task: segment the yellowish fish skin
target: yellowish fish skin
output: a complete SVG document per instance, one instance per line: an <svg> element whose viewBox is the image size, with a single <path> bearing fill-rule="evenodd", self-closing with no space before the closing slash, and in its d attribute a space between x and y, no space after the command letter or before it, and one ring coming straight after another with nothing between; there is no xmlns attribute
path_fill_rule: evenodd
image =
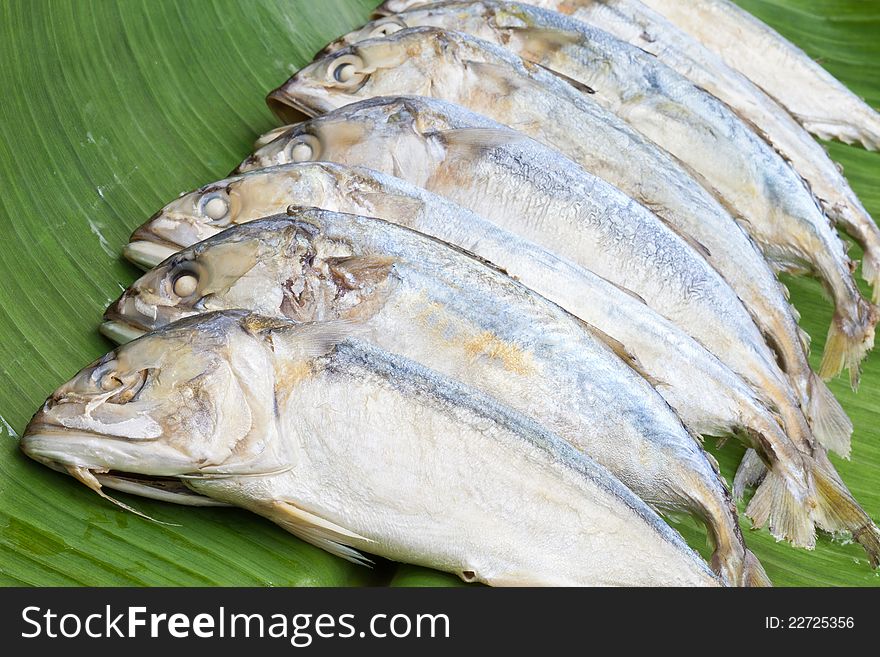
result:
<svg viewBox="0 0 880 657"><path fill-rule="evenodd" d="M772 269L729 213L673 159L618 118L548 72L532 67L492 43L431 27L435 23L452 24L509 46L535 49L549 31L543 28L532 38L528 29L498 27L508 14L487 21L486 15L494 5L483 3L463 3L418 10L394 18L399 21L412 21L430 26L402 29L383 39L362 41L348 48L327 47L337 53L304 68L270 97L279 103L294 103L298 109L317 113L349 102L352 98L404 92L443 98L516 128L553 147L656 212L676 230L694 239L709 262L730 284L776 351L820 442L843 454L848 454L852 425L825 385L810 368L801 332ZM358 60L371 74L354 78L354 87L328 82L330 71ZM368 26L342 40L355 40L385 27Z"/></svg>
<svg viewBox="0 0 880 657"><path fill-rule="evenodd" d="M727 104L742 117L755 126L757 132L785 157L805 180L829 217L863 248L862 275L872 287L874 304L880 299L880 230L843 175L840 167L832 161L823 147L775 100L691 36L638 0L534 0L530 4L563 13L570 17L593 25L658 57L662 62Z"/></svg>
<svg viewBox="0 0 880 657"><path fill-rule="evenodd" d="M543 66L562 73L594 92L586 96L619 117L688 166L691 175L741 218L754 239L762 245L765 255L782 270L811 273L820 279L835 303L835 315L829 330L828 346L820 373L829 378L848 368L854 386L858 380L858 363L872 347L877 310L861 296L854 280L845 247L804 182L786 161L727 106L651 56L595 28L554 13L519 4L520 14L493 15L494 25L481 21L480 37L491 37L503 17L497 41ZM435 28L408 28L379 39L371 39L337 52L330 61L320 60L306 67L269 98L272 103L282 103L285 93L300 102L311 95L317 103L336 97L336 108L354 98L403 92L449 97L437 73L411 72L415 62L439 57L449 68L451 59L444 51L448 43L467 43L466 39ZM460 56L453 64L459 71L447 86L457 91L456 79L467 80L461 69L468 69L484 83L480 91L503 98L510 93L508 76L490 80L495 68L475 65ZM340 83L332 74L345 60L360 73ZM471 23L450 12L458 28L469 29ZM543 20L547 24L535 32L528 24ZM507 123L522 130L527 121Z"/></svg>
<svg viewBox="0 0 880 657"><path fill-rule="evenodd" d="M746 556L724 487L703 452L658 393L572 316L470 255L402 227L376 219L312 209L291 210L292 215L242 224L180 253L146 275L111 309L113 316L152 329L189 314L243 307L268 315L303 321L341 320L358 325L360 335L383 349L403 355L477 388L550 428L611 470L649 502L661 508L685 508L708 521L728 581L740 582ZM172 293L181 277L196 274L197 288L186 299Z"/></svg>
<svg viewBox="0 0 880 657"><path fill-rule="evenodd" d="M146 487L153 476L178 477L196 493L264 515L301 538L354 562L369 561L360 551L453 572L466 580L498 585L540 585L717 586L722 583L672 529L614 477L552 433L480 393L407 360L348 338L329 325L299 325L235 311L193 318L131 342L85 370L53 395L30 423L20 443L30 457L89 482L100 472L138 473Z"/></svg>
<svg viewBox="0 0 880 657"><path fill-rule="evenodd" d="M837 139L849 144L858 142L871 151L880 148L880 115L804 52L767 25L727 0L695 0L687 2L676 0L643 0L647 5L687 32L724 59L727 64L740 71L783 105L809 130L822 139Z"/></svg>

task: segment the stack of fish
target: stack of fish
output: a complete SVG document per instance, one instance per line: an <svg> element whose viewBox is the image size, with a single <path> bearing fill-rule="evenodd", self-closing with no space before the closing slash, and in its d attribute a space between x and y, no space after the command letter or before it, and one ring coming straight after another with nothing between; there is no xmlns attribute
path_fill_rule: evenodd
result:
<svg viewBox="0 0 880 657"><path fill-rule="evenodd" d="M880 232L824 149L809 134L880 145L880 117L792 45L726 0L543 0L532 3L472 0L433 4L388 0L375 21L337 40L267 98L285 125L259 138L255 151L228 177L175 199L135 232L124 254L148 271L108 309L102 331L121 345L53 393L29 425L21 446L29 456L75 477L104 496L105 487L187 505L237 505L269 518L303 539L351 561L368 562L367 553L454 572L465 580L500 585L768 585L762 566L745 545L733 500L755 489L745 512L753 524L798 547L813 548L817 530L849 533L878 565L880 533L837 475L826 450L849 456L852 425L822 380L847 370L855 387L861 360L873 345L877 308L860 295L838 226L864 248L863 275L880 292ZM819 373L809 367L807 337L776 273L808 273L821 280L835 307ZM749 448L730 492L700 442L705 437L736 438ZM657 513L684 511L704 522L714 553L708 565Z"/></svg>

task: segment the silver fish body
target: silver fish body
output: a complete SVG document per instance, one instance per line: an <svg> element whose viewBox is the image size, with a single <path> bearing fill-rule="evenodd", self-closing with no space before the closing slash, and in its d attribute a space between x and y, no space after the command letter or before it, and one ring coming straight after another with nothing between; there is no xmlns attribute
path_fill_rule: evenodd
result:
<svg viewBox="0 0 880 657"><path fill-rule="evenodd" d="M320 162L282 165L215 182L171 202L135 233L137 246L143 240L176 242L179 250L193 233L219 233L223 226L239 225L284 211L290 206L319 207L381 218L466 249L502 267L512 277L589 324L590 329L649 380L691 431L707 436L734 436L757 449L799 504L771 507L769 517L746 510L757 526L767 523L775 536L806 547L813 544L811 508L829 503L815 492L812 482L822 474L808 474L817 468L812 459L798 451L778 425L765 400L687 334L654 311L632 293L429 192L371 170ZM236 307L249 302L237 294L225 299L223 288L233 283L224 269L222 285L206 277L213 267L200 265L201 260L211 261L211 248L222 250L224 263L238 261L222 236L184 252L131 286L108 311L103 331L112 338L126 340L155 324L152 318L163 317L164 307L181 304L169 282L182 272L200 271L198 289L211 289L210 308ZM220 220L205 215L204 209L212 203L228 208L228 215ZM263 283L249 277L255 295L274 296ZM253 299L248 306L269 313L282 312ZM279 290L288 279L285 274L275 278ZM837 496L834 501L835 509L845 505Z"/></svg>
<svg viewBox="0 0 880 657"><path fill-rule="evenodd" d="M658 57L662 62L727 104L739 115L755 126L756 131L784 156L805 180L828 216L863 248L862 275L872 287L875 304L880 297L880 230L847 181L838 165L832 161L823 147L778 103L741 73L726 64L722 59L684 31L638 0L612 0L599 3L592 0L533 0L532 4L550 10L563 11L572 18L591 24Z"/></svg>
<svg viewBox="0 0 880 657"><path fill-rule="evenodd" d="M371 167L393 174L446 197L492 222L641 296L654 310L678 324L775 405L789 436L802 451L834 471L820 447L813 445L812 435L791 388L745 309L716 271L678 236L644 208L600 180L594 178L555 151L462 108L436 100L409 97L364 101L283 131L240 165L243 170L310 157ZM823 514L817 523L828 530L851 529L875 562L879 549L871 521L854 501L843 515ZM755 515L767 518L770 509L785 508L778 500L788 494L781 479L768 486ZM835 475L835 500L853 500ZM822 504L813 509L814 514L829 507Z"/></svg>
<svg viewBox="0 0 880 657"><path fill-rule="evenodd" d="M851 424L822 381L812 372L807 358L804 339L781 288L766 260L732 218L678 163L607 110L589 101L574 88L542 69L532 66L490 43L460 34L413 27L392 34L386 39L361 42L299 72L274 95L282 103L285 99L316 113L352 98L397 89L444 98L514 127L563 152L592 173L609 182L657 213L676 230L698 242L702 254L733 288L776 351L819 440L842 454L848 453ZM488 3L461 3L410 12L394 20L456 24L512 47L518 43L523 51L547 35L549 28L540 28L531 39L527 27L500 28L506 14L485 18L495 5ZM355 56L373 73L359 83L353 95L325 85L325 69L353 64ZM400 62L392 55L405 46L407 53L419 53ZM368 35L386 25L382 23L349 36Z"/></svg>
<svg viewBox="0 0 880 657"><path fill-rule="evenodd" d="M472 256L421 234L381 220L313 209L302 209L285 216L245 223L182 252L146 275L113 308L115 315L150 330L188 314L239 307L298 321L346 321L359 327L358 335L385 350L405 356L478 389L543 424L604 465L645 500L659 508L676 508L691 511L708 522L724 573L732 584L748 579L747 557L725 489L700 447L659 394L573 316ZM185 299L173 292L183 277L195 277L195 289Z"/></svg>
<svg viewBox="0 0 880 657"><path fill-rule="evenodd" d="M880 148L880 115L804 52L767 25L727 0L698 0L686 3L675 0L643 0L646 4L689 33L722 58L732 67L740 71L781 103L811 132L823 139L837 139L847 143L859 142L871 151Z"/></svg>
<svg viewBox="0 0 880 657"><path fill-rule="evenodd" d="M356 563L369 560L360 551L453 572L466 580L498 585L667 585L718 586L720 582L681 537L613 476L552 433L482 394L408 360L339 334L329 325L297 325L238 312L211 314L181 322L119 348L100 364L88 368L51 398L25 431L20 445L29 456L70 473L100 492L94 472L137 473L147 489L153 476L181 478L193 497L236 505L267 517L301 538ZM148 442L109 426L86 433L70 428L73 419L123 413L140 402L129 414L155 423L159 434ZM109 398L99 382L110 371L121 381L142 376L146 378L134 401ZM175 432L182 420L203 428L197 437ZM109 487L117 483L113 475L104 477Z"/></svg>
<svg viewBox="0 0 880 657"><path fill-rule="evenodd" d="M777 152L721 102L645 52L588 25L527 5L501 4L517 11L494 11L492 2L462 4L471 10L413 10L417 16L430 16L430 22L444 18L458 29L470 30L518 52L541 67L559 72L591 93L583 94L578 109L564 101L577 91L559 80L539 83L540 91L528 94L528 103L517 102L514 92L523 82L523 76L513 72L511 63L499 64L501 55L487 41L432 27L410 28L345 48L304 68L268 98L275 107L288 101L296 107L322 111L348 103L353 98L406 93L429 95L459 102L461 97L481 97L490 117L521 130L542 130L543 140L573 156L572 147L582 153L596 138L592 129L579 139L594 112L584 106L598 105L622 119L687 166L691 175L741 218L752 237L762 245L765 255L781 269L812 273L822 281L834 301L835 311L821 373L830 377L848 367L854 384L858 378L858 364L873 344L873 328L878 316L873 306L862 297L854 281L845 247L801 178ZM553 112L536 116L540 94ZM336 70L357 71L341 83L335 76ZM499 113L512 106L518 113L505 119ZM713 241L719 241L719 233L703 228ZM747 298L760 303L761 296L754 293ZM544 70L531 76L533 86ZM496 62L486 65L494 50Z"/></svg>

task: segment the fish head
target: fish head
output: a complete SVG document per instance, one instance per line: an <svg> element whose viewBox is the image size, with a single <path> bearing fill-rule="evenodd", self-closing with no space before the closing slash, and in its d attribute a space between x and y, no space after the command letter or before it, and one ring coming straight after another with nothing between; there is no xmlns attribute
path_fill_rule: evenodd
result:
<svg viewBox="0 0 880 657"><path fill-rule="evenodd" d="M239 211L239 199L232 186L233 180L221 180L191 192L184 193L158 211L133 232L123 251L125 258L146 270L169 257L185 246L198 242L211 236L231 225Z"/></svg>
<svg viewBox="0 0 880 657"><path fill-rule="evenodd" d="M381 17L369 22L363 26L346 34L331 42L316 55L316 57L324 57L352 45L366 40L386 37L394 33L412 26L407 20L405 16L398 16L390 15Z"/></svg>
<svg viewBox="0 0 880 657"><path fill-rule="evenodd" d="M492 42L496 42L504 37L498 31L499 23L506 24L510 22L510 12L505 9L516 9L491 2L480 2L473 0L465 0L416 6L397 13L383 14L361 27L346 34L327 45L317 56L330 55L348 46L372 39L380 39L409 28L435 28L463 33Z"/></svg>
<svg viewBox="0 0 880 657"><path fill-rule="evenodd" d="M427 99L394 96L368 99L274 133L274 139L259 148L239 165L237 172L246 172L270 166L294 162L327 161L349 166L361 166L403 177L416 184L422 183L430 170L442 156L442 148L435 137L438 132L449 128L450 124L444 117L447 105Z"/></svg>
<svg viewBox="0 0 880 657"><path fill-rule="evenodd" d="M271 352L262 340L242 328L246 313L214 314L189 319L116 348L78 373L50 396L28 424L19 444L26 455L56 470L68 472L97 491L101 482L111 487L122 478L136 477L149 488L151 478L244 475L278 469L284 461L272 439L274 403Z"/></svg>
<svg viewBox="0 0 880 657"><path fill-rule="evenodd" d="M410 95L442 98L453 101L459 98L466 89L473 88L475 72L466 65L473 53L472 40L464 35L431 27L404 28L381 38L373 38L342 48L307 65L267 97L268 106L283 120L294 120L303 113L315 116L366 98L396 95Z"/></svg>
<svg viewBox="0 0 880 657"><path fill-rule="evenodd" d="M234 227L208 240L183 250L137 280L108 308L101 331L113 340L123 342L182 318L206 312L244 308L268 316L280 317L299 322L323 321L339 319L360 320L374 311L387 292L391 260L369 253L343 231L329 232L324 228L336 214L313 209L290 208L291 214L267 218Z"/></svg>
<svg viewBox="0 0 880 657"><path fill-rule="evenodd" d="M211 237L232 226L283 212L293 203L311 206L323 206L335 196L336 173L332 165L306 163L263 169L250 175L230 177L182 195L166 205L133 233L124 251L126 258L148 270L186 247Z"/></svg>
<svg viewBox="0 0 880 657"><path fill-rule="evenodd" d="M268 232L264 236L248 230L228 230L209 239L181 250L140 277L106 310L101 330L109 338L121 344L184 318L216 310L240 307L259 309L250 297L264 291L264 281L275 276L279 243L285 236ZM273 309L268 301L263 305Z"/></svg>

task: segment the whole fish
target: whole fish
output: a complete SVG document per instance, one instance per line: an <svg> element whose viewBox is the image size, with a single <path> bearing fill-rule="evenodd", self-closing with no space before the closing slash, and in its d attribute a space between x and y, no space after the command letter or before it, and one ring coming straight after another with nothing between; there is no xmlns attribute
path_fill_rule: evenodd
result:
<svg viewBox="0 0 880 657"><path fill-rule="evenodd" d="M765 480L747 511L757 527L767 522L773 535L810 548L814 543L812 507L839 509L856 504L845 491L833 486L834 495L818 495L811 482L827 478L808 456L800 454L775 421L772 413L747 385L685 333L625 290L428 192L370 170L322 163L272 167L213 183L173 201L135 233L141 241L160 234L163 241L222 229L202 213L204 207L221 202L231 210L221 226L238 226L296 204L306 207L319 205L385 219L468 250L499 265L512 277L588 323L596 335L647 377L691 431L708 436L735 436L758 450L775 473ZM133 284L108 310L102 332L122 342L187 313L240 307L259 308L263 314L288 316L289 307L282 301L291 282L286 265L278 260L277 238L259 233L249 240L234 228L175 255ZM778 478L783 479L786 493L800 503L760 505ZM194 292L184 299L174 292L174 283L182 272L194 273ZM257 257L254 267L216 267L213 262L248 263ZM288 226L288 222L262 222L265 230ZM241 287L247 283L253 291L254 299L242 296ZM245 278L235 279L233 272L246 269ZM211 290L205 299L200 290Z"/></svg>
<svg viewBox="0 0 880 657"><path fill-rule="evenodd" d="M185 486L178 499L192 504L207 500L243 507L271 520L302 539L353 562L369 562L363 552L453 572L465 580L497 585L667 585L716 586L720 582L681 537L613 476L546 429L477 392L408 360L347 338L333 324L299 325L232 311L182 321L119 348L85 369L51 396L27 427L20 446L29 457L69 474L99 493L135 480L148 497L154 484L161 499L169 478Z"/></svg>
<svg viewBox="0 0 880 657"><path fill-rule="evenodd" d="M527 69L523 61L497 46L460 34L415 29L397 32L386 40L363 42L356 45L357 57L368 60L376 69L357 90L357 95L372 95L388 89L404 89L445 99L515 127L564 152L586 168L658 213L676 230L695 239L701 252L732 286L776 351L820 442L847 455L852 426L839 404L811 369L806 355L806 338L799 328L783 291L764 258L730 215L671 158L605 109L588 101L574 88L540 68ZM350 96L332 88L325 90L321 65L314 65L297 74L280 92L280 97L317 113L335 104L344 104ZM337 61L348 62L347 50L322 66L333 67ZM420 52L420 57L395 57L401 47L408 53ZM433 48L424 45L434 39L449 42Z"/></svg>
<svg viewBox="0 0 880 657"><path fill-rule="evenodd" d="M398 176L445 197L506 229L547 249L641 296L651 308L680 326L729 367L769 398L781 413L789 436L806 452L812 451L812 437L795 395L755 325L734 292L690 245L642 206L551 149L462 108L436 100L414 97L366 100L280 132L275 140L258 150L239 167L243 171L293 160L329 160L351 165L367 166Z"/></svg>
<svg viewBox="0 0 880 657"><path fill-rule="evenodd" d="M529 4L561 12L573 18L593 25L656 56L659 60L727 104L740 116L752 124L758 133L786 158L806 181L827 215L863 248L862 275L873 288L874 303L880 299L880 230L843 175L839 166L831 160L826 151L783 107L742 74L732 68L698 41L638 0L533 0ZM400 16L392 16L373 22L371 34L381 30L387 33L415 24L428 24L429 18L413 19L413 14L435 15L460 8L461 3L444 3ZM517 4L490 2L492 13L500 11L516 14ZM549 25L546 21L541 25L530 24L529 31L534 32ZM434 19L430 24L443 25L445 21Z"/></svg>
<svg viewBox="0 0 880 657"><path fill-rule="evenodd" d="M439 28L411 28L346 47L305 67L268 97L275 109L287 102L297 109L317 113L346 104L357 98L408 93L438 97L458 103L464 95L466 106L501 122L536 136L588 167L577 154L587 149L595 161L594 130L587 130L590 112L583 106L596 104L615 114L687 165L692 176L744 220L743 224L764 249L765 255L781 269L812 273L821 280L836 305L830 329L820 374L830 378L847 366L854 386L858 379L858 364L873 344L874 329L878 316L874 307L862 297L854 281L845 247L800 177L782 157L722 103L645 52L582 23L528 5L516 5L518 14L495 12L487 19L488 4L469 4L471 14L455 9L436 11L458 29L475 31L481 39ZM560 72L590 93L580 95L580 107L565 102L578 91L558 79L555 86L513 70L514 64L501 62L502 54L483 38L517 51L540 67ZM700 237L720 244L728 236L690 216L687 228L702 227ZM743 284L732 266L724 271L738 288L750 291L749 301L759 303L762 297ZM538 114L537 95L556 110L551 114ZM636 159L624 149L625 158L626 164ZM762 313L757 307L752 313L761 321Z"/></svg>
<svg viewBox="0 0 880 657"><path fill-rule="evenodd" d="M149 330L193 313L237 307L303 322L339 320L358 325L360 337L382 349L404 356L478 389L544 425L602 464L651 505L690 511L707 523L716 550L715 563L730 584L744 584L764 578L758 570L753 572L726 489L697 442L654 389L573 316L465 252L414 231L378 219L314 209L300 209L284 215L236 226L205 242L206 248L190 247L140 280L155 292L151 296L123 295L110 315Z"/></svg>
<svg viewBox="0 0 880 657"><path fill-rule="evenodd" d="M643 0L646 4L689 33L724 59L727 64L740 71L782 104L812 133L823 139L837 139L849 144L859 142L870 151L880 149L880 115L804 52L766 24L727 0L694 0L687 2L676 0Z"/></svg>

